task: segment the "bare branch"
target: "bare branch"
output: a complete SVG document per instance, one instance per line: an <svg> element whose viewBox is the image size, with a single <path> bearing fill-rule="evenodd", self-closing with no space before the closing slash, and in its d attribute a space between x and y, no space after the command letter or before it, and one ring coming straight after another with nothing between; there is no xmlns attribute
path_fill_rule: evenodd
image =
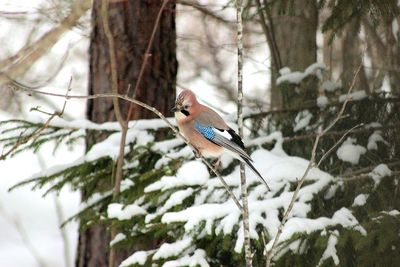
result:
<svg viewBox="0 0 400 267"><path fill-rule="evenodd" d="M243 106L243 24L242 20L243 6L243 0L237 0L236 3L237 29L237 52L238 62L237 60L238 68L237 76L238 78L238 89L237 105L238 113L237 117L238 125L238 129L240 137L243 138L243 112L242 114ZM240 178L241 184L242 214L243 227L244 241L244 246L246 267L252 267L252 257L251 246L249 220L248 196L245 170L245 164L242 162L240 162Z"/></svg>
<svg viewBox="0 0 400 267"><path fill-rule="evenodd" d="M42 36L38 41L31 45L23 47L17 54L12 57L12 65L7 64L6 69L1 69L0 74L0 85L10 82L10 78L13 79L25 73L32 65L36 61L46 53L60 38L65 32L72 28L91 6L91 0L77 0L73 5L71 9L71 13L57 26Z"/></svg>

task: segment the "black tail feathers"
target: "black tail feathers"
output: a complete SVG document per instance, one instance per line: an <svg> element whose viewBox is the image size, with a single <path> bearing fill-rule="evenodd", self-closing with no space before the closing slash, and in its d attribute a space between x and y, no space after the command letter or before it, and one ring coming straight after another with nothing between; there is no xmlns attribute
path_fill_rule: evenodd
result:
<svg viewBox="0 0 400 267"><path fill-rule="evenodd" d="M241 156L241 157L243 160L261 180L265 185L267 187L268 191L272 191L271 190L264 178L262 176L253 165L251 160L248 159Z"/></svg>

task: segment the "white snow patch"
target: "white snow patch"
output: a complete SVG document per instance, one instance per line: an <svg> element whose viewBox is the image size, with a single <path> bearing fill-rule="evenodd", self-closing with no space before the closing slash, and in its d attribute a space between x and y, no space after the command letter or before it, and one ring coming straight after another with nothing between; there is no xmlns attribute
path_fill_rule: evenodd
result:
<svg viewBox="0 0 400 267"><path fill-rule="evenodd" d="M359 160L361 156L362 155L366 153L366 149L362 146L358 145L355 145L356 139L352 138L349 137L338 149L336 154L340 160L351 163L352 164L358 164Z"/></svg>
<svg viewBox="0 0 400 267"><path fill-rule="evenodd" d="M158 190L162 190L162 191L180 186L186 186L201 185L207 182L209 178L209 173L205 165L199 161L189 161L182 165L178 171L176 176L165 176L161 178L161 180L151 184L145 188L144 192L149 192Z"/></svg>
<svg viewBox="0 0 400 267"><path fill-rule="evenodd" d="M383 211L382 213L392 216L396 216L400 215L400 211L399 211L395 209L394 209L390 211Z"/></svg>
<svg viewBox="0 0 400 267"><path fill-rule="evenodd" d="M181 266L198 267L196 266L204 267L208 267L210 266L207 261L206 259L206 255L205 251L201 249L197 249L192 256L188 255L185 256L176 260L170 261L165 262L162 266L163 267L177 267Z"/></svg>
<svg viewBox="0 0 400 267"><path fill-rule="evenodd" d="M126 239L126 235L122 233L118 233L114 238L114 239L110 241L110 246L112 246L121 241Z"/></svg>
<svg viewBox="0 0 400 267"><path fill-rule="evenodd" d="M362 235L366 235L366 231L359 223L356 218L352 215L351 211L344 207L339 210L335 212L332 218L322 217L315 219L302 218L294 217L289 219L285 225L283 230L279 241L283 242L291 238L295 233L304 232L309 233L326 228L327 226L334 225L341 225L345 227L353 228L359 231ZM275 239L272 239L267 245L267 249L270 250Z"/></svg>
<svg viewBox="0 0 400 267"><path fill-rule="evenodd" d="M296 132L300 130L303 129L309 125L311 118L312 120L313 115L307 110L300 112L296 115L295 122L296 124L293 129L295 133Z"/></svg>
<svg viewBox="0 0 400 267"><path fill-rule="evenodd" d="M332 258L334 262L335 265L338 266L340 262L337 253L336 246L338 242L338 238L336 237L340 234L339 233L336 229L329 237L327 244L327 246L317 266L321 266L326 259Z"/></svg>
<svg viewBox="0 0 400 267"><path fill-rule="evenodd" d="M279 73L281 76L284 75L291 73L291 71L289 67L284 67L280 69L279 72Z"/></svg>
<svg viewBox="0 0 400 267"><path fill-rule="evenodd" d="M380 164L374 168L368 175L374 180L376 186L377 185L379 184L381 179L386 176L390 176L392 173L392 172L386 164Z"/></svg>
<svg viewBox="0 0 400 267"><path fill-rule="evenodd" d="M320 95L317 99L317 106L321 109L325 108L328 104L329 102L327 97L323 95L321 97Z"/></svg>
<svg viewBox="0 0 400 267"><path fill-rule="evenodd" d="M145 222L148 223L153 219L159 215L163 214L169 210L171 208L177 205L178 205L182 204L185 199L193 194L193 190L192 188L188 188L185 190L181 190L174 192L160 209L154 214L148 214L145 219Z"/></svg>
<svg viewBox="0 0 400 267"><path fill-rule="evenodd" d="M135 204L131 204L124 207L124 205L117 203L112 203L108 205L107 212L107 217L110 218L115 218L119 220L126 220L130 219L135 216L139 215L143 215L147 213L146 210L139 206Z"/></svg>
<svg viewBox="0 0 400 267"><path fill-rule="evenodd" d="M365 205L366 202L369 195L367 194L359 194L354 200L353 204L351 205L354 206L361 206Z"/></svg>
<svg viewBox="0 0 400 267"><path fill-rule="evenodd" d="M134 264L144 265L150 252L146 251L138 251L136 252L120 263L119 267L127 267Z"/></svg>
<svg viewBox="0 0 400 267"><path fill-rule="evenodd" d="M378 148L377 142L381 142L385 144L388 145L388 142L384 140L382 136L381 135L381 131L374 131L374 133L369 136L367 147L368 150L377 150Z"/></svg>
<svg viewBox="0 0 400 267"><path fill-rule="evenodd" d="M322 70L326 70L326 66L322 63L314 63L308 67L304 72L294 71L296 72L291 72L289 68L282 68L280 72L281 76L277 78L276 82L277 86L285 82L292 84L298 84L305 78L311 75L315 75L318 79L322 79Z"/></svg>
<svg viewBox="0 0 400 267"><path fill-rule="evenodd" d="M347 96L347 94L341 95L339 97L339 102L343 102L348 98L350 100L354 100L356 101L361 100L367 97L367 95L365 91L361 90L359 91L358 91L351 93Z"/></svg>
<svg viewBox="0 0 400 267"><path fill-rule="evenodd" d="M328 92L333 92L342 87L342 85L341 81L337 82L329 80L325 81L324 81L322 85L323 89Z"/></svg>
<svg viewBox="0 0 400 267"><path fill-rule="evenodd" d="M177 256L184 250L190 246L192 242L192 238L188 237L173 243L164 243L157 251L153 256L153 260L155 260Z"/></svg>

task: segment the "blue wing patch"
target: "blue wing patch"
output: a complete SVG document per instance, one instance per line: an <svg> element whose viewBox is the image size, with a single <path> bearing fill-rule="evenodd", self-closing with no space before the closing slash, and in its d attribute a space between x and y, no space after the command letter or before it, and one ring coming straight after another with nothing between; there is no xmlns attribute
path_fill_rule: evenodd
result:
<svg viewBox="0 0 400 267"><path fill-rule="evenodd" d="M195 129L200 133L207 139L209 140L213 140L214 139L216 134L215 133L213 129L213 127L209 126L204 126L196 122L195 125Z"/></svg>

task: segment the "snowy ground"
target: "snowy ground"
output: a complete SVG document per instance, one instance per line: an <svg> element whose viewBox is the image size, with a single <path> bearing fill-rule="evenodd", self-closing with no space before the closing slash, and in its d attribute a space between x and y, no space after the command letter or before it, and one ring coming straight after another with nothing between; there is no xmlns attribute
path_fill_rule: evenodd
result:
<svg viewBox="0 0 400 267"><path fill-rule="evenodd" d="M40 171L40 165L38 159L38 154L34 154L30 152L26 152L10 160L0 162L1 177L0 182L0 266L15 267L28 266L66 266L65 262L64 245L59 226L56 209L56 199L58 199L65 219L75 213L79 204L79 194L64 189L59 196L52 195L42 198L43 190L31 191L29 187L22 187L8 193L8 188L25 178L30 176L34 173ZM80 153L78 150L72 151L61 149L52 157L51 148L48 147L41 150L40 154L44 157L47 164L58 164L67 162L72 160ZM73 262L77 240L77 224L74 222L66 226L65 230L69 241L67 245L70 252L69 259Z"/></svg>

